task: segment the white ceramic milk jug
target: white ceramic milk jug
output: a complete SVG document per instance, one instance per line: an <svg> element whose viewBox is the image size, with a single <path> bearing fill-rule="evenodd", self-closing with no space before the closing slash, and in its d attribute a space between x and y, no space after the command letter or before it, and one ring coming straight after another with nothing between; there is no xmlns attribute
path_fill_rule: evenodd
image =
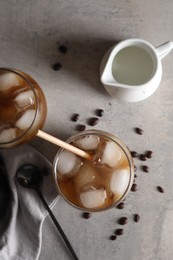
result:
<svg viewBox="0 0 173 260"><path fill-rule="evenodd" d="M149 97L155 92L159 85L161 80L162 74L162 66L161 61L173 48L173 42L170 41L163 44L156 48L154 47L148 42L142 39L136 38L131 38L123 41L112 47L103 57L100 69L101 77L101 81L108 93L112 96L127 102L135 102L143 100Z"/></svg>

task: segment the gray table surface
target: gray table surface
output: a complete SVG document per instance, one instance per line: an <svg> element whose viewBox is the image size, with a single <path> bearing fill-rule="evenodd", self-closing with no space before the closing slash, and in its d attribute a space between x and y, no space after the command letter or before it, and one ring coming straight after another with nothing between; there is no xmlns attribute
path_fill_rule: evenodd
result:
<svg viewBox="0 0 173 260"><path fill-rule="evenodd" d="M87 220L81 217L81 212L73 208L60 199L53 210L78 255L80 260L111 260L115 259L126 260L169 260L173 259L173 169L172 165L173 155L173 51L163 61L163 77L159 88L153 96L144 101L137 103L124 103L110 97L104 89L99 80L99 65L106 50L116 42L127 38L138 37L145 39L157 46L169 40L173 40L173 32L172 28L173 20L173 0L148 0L144 1L132 0L99 0L95 1L75 0L64 1L60 0L10 0L0 0L0 47L1 53L0 66L18 68L30 74L41 86L46 96L48 107L48 116L43 130L64 140L76 132L76 123L69 120L73 113L80 113L79 123L87 125L87 119L95 115L95 109L102 108L105 112L104 116L95 128L107 131L120 137L128 146L132 150L142 153L149 149L153 151L153 158L144 162L150 167L149 173L142 172L141 167L144 163L136 158L135 163L138 169L136 182L138 186L137 192L131 192L125 202L125 208L121 210L114 208L106 212L92 214L91 218ZM43 240L40 260L54 259L69 260L69 255L48 216L43 224ZM36 137L30 144L40 151L52 162L58 148ZM120 216L127 216L129 220L128 224L123 227L125 233L112 242L109 238L116 229L121 227L117 222ZM67 46L68 50L67 54L62 54L57 50L60 44ZM61 71L53 71L52 64L59 62L63 65ZM140 127L145 131L141 137L134 132L134 127ZM132 216L137 213L141 216L140 221L135 223ZM158 192L156 187L160 185L166 190L163 194Z"/></svg>

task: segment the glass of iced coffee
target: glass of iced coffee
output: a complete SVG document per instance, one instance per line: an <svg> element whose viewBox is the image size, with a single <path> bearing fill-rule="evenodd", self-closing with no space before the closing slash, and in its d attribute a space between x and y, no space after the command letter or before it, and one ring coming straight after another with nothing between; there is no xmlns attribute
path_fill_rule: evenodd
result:
<svg viewBox="0 0 173 260"><path fill-rule="evenodd" d="M134 179L134 169L133 160L127 147L123 143L123 142L113 135L99 130L87 130L73 136L67 140L67 142L85 151L91 155L91 159L90 160L83 158L63 149L59 150L55 157L53 165L53 171L56 184L59 194L69 203L73 206L84 211L95 212L108 209L114 206L124 199L130 190Z"/></svg>
<svg viewBox="0 0 173 260"><path fill-rule="evenodd" d="M42 128L46 119L47 109L45 97L40 87L35 80L25 73L18 70L7 68L0 68L0 148L8 148L27 142L35 136L38 130Z"/></svg>

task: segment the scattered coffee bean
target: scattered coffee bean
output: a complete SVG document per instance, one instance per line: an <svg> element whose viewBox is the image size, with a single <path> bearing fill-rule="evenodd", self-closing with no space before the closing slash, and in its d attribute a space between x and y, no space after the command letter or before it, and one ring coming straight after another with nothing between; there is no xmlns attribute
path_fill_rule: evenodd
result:
<svg viewBox="0 0 173 260"><path fill-rule="evenodd" d="M102 117L104 114L104 110L102 109L98 109L96 112L97 116Z"/></svg>
<svg viewBox="0 0 173 260"><path fill-rule="evenodd" d="M86 126L84 125L78 125L77 128L78 131L84 131L86 128Z"/></svg>
<svg viewBox="0 0 173 260"><path fill-rule="evenodd" d="M62 53L66 53L67 51L67 47L63 45L59 46L59 51Z"/></svg>
<svg viewBox="0 0 173 260"><path fill-rule="evenodd" d="M79 118L79 114L74 114L71 119L73 122L77 122Z"/></svg>
<svg viewBox="0 0 173 260"><path fill-rule="evenodd" d="M94 126L98 124L99 120L98 118L94 117L90 119L89 118L89 123L88 121L89 125Z"/></svg>
<svg viewBox="0 0 173 260"><path fill-rule="evenodd" d="M147 165L143 165L142 168L143 171L145 172L149 172L149 167Z"/></svg>
<svg viewBox="0 0 173 260"><path fill-rule="evenodd" d="M134 220L135 222L139 222L140 218L141 217L137 214L134 214Z"/></svg>
<svg viewBox="0 0 173 260"><path fill-rule="evenodd" d="M141 154L139 157L140 160L145 161L147 160L147 158L145 154Z"/></svg>
<svg viewBox="0 0 173 260"><path fill-rule="evenodd" d="M117 206L118 209L123 209L125 205L122 201L121 204L120 202Z"/></svg>
<svg viewBox="0 0 173 260"><path fill-rule="evenodd" d="M137 134L142 135L144 131L140 128L136 127L135 130Z"/></svg>
<svg viewBox="0 0 173 260"><path fill-rule="evenodd" d="M123 235L124 234L124 230L122 229L117 229L116 231L115 229L115 234L118 235Z"/></svg>
<svg viewBox="0 0 173 260"><path fill-rule="evenodd" d="M137 184L135 183L134 182L131 188L131 191L136 192L137 190Z"/></svg>
<svg viewBox="0 0 173 260"><path fill-rule="evenodd" d="M134 166L134 172L138 171L137 170L137 168L135 164Z"/></svg>
<svg viewBox="0 0 173 260"><path fill-rule="evenodd" d="M110 240L116 240L117 236L115 235L111 235L110 238Z"/></svg>
<svg viewBox="0 0 173 260"><path fill-rule="evenodd" d="M137 175L135 173L134 177L137 178Z"/></svg>
<svg viewBox="0 0 173 260"><path fill-rule="evenodd" d="M121 217L118 222L120 225L124 225L128 223L128 218L126 217Z"/></svg>
<svg viewBox="0 0 173 260"><path fill-rule="evenodd" d="M157 189L160 193L164 193L164 189L160 186L157 186Z"/></svg>
<svg viewBox="0 0 173 260"><path fill-rule="evenodd" d="M135 151L131 151L131 155L133 158L137 158L138 157L138 153Z"/></svg>
<svg viewBox="0 0 173 260"><path fill-rule="evenodd" d="M86 219L89 219L91 217L91 213L87 212L83 212L82 217Z"/></svg>
<svg viewBox="0 0 173 260"><path fill-rule="evenodd" d="M150 151L146 151L146 153L145 153L147 158L152 158L153 156L153 152L149 150Z"/></svg>
<svg viewBox="0 0 173 260"><path fill-rule="evenodd" d="M63 66L59 63L55 63L53 66L53 69L56 71L60 70L62 67Z"/></svg>

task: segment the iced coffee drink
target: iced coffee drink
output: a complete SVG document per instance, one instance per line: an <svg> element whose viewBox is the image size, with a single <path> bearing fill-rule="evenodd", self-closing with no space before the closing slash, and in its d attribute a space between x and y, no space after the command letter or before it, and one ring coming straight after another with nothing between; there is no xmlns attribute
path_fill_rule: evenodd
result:
<svg viewBox="0 0 173 260"><path fill-rule="evenodd" d="M91 212L104 210L110 208L123 200L129 191L132 185L134 176L134 170L133 161L130 153L126 146L116 137L108 133L95 130L81 132L74 136L67 141L71 144L91 154L91 160L89 160L79 157L68 151L61 149L56 156L54 162L54 175L57 187L59 192L65 199L68 202L72 205L80 209Z"/></svg>
<svg viewBox="0 0 173 260"><path fill-rule="evenodd" d="M5 68L0 68L0 148L12 147L17 145L28 141L34 137L38 130L42 128L45 121L47 110L46 105L46 101L43 93L41 89L37 83L28 75L23 72L17 70Z"/></svg>

